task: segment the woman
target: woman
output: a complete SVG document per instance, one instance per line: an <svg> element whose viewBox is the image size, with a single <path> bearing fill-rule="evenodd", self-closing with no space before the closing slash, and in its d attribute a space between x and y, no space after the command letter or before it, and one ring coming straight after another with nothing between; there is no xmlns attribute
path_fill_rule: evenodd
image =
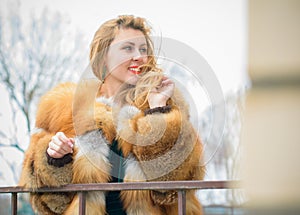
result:
<svg viewBox="0 0 300 215"><path fill-rule="evenodd" d="M175 88L173 81L163 75L161 70L157 67L153 52L153 48L150 36L150 30L143 18L131 16L119 16L118 18L107 21L96 32L91 45L90 58L92 70L97 79L84 79L77 85L70 83L61 84L42 97L37 111L36 122L37 132L31 135L31 142L25 156L20 185L30 188L37 188L45 186L60 186L72 183L92 183L146 181L188 180L196 180L203 179L204 173L204 168L201 164L202 152L202 146L196 133L189 122L189 115L187 106L180 94ZM138 215L151 214L155 215L164 214L177 214L177 191L161 190L157 191L137 190L138 191L104 192L98 191L87 193L87 214L95 215L108 214L119 214ZM39 214L77 214L79 201L77 195L73 193L48 193L40 194L31 194L31 203L34 210ZM193 191L187 191L187 214L201 214L201 207Z"/></svg>

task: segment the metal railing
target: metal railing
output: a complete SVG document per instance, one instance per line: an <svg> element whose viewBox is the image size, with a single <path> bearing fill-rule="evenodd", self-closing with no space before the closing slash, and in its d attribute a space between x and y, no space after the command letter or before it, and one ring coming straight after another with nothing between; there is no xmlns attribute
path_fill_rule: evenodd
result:
<svg viewBox="0 0 300 215"><path fill-rule="evenodd" d="M186 215L186 190L190 190L192 189L196 190L211 189L232 189L241 188L240 181L231 181L225 180L227 181L174 181L152 182L139 182L117 183L111 183L89 184L70 184L65 186L59 187L45 187L34 190L16 186L6 187L0 187L0 193L11 193L11 215L17 215L18 193L28 193L32 192L39 193L64 192L77 192L79 197L79 215L86 215L86 193L90 191L110 191L133 190L178 190L178 215Z"/></svg>

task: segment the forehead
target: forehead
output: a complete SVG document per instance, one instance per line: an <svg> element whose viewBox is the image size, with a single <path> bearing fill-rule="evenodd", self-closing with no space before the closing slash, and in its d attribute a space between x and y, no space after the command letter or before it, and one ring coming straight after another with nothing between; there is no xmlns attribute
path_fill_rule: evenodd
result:
<svg viewBox="0 0 300 215"><path fill-rule="evenodd" d="M117 33L114 39L111 44L121 44L127 42L132 42L138 45L145 44L146 44L146 39L144 35L140 30L132 29L133 28L123 29L121 28Z"/></svg>

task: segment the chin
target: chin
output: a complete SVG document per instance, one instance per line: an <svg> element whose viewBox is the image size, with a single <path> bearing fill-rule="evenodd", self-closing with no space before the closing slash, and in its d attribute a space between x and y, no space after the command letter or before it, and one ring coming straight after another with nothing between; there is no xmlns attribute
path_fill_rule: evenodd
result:
<svg viewBox="0 0 300 215"><path fill-rule="evenodd" d="M131 76L131 77L127 79L125 83L129 84L130 85L136 85L137 82L139 78L139 76L135 75L133 76Z"/></svg>

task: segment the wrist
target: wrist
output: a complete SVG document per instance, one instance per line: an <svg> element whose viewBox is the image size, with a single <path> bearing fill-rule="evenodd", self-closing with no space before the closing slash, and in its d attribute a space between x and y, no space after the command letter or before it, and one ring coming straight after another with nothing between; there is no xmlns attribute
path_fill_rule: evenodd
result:
<svg viewBox="0 0 300 215"><path fill-rule="evenodd" d="M157 113L169 113L171 110L171 106L169 105L166 106L158 107L148 109L144 111L144 114L147 115Z"/></svg>
<svg viewBox="0 0 300 215"><path fill-rule="evenodd" d="M48 164L56 167L62 167L67 164L71 163L73 160L72 154L70 153L65 155L61 158L54 158L49 155L47 151L46 150L46 154L47 162Z"/></svg>

